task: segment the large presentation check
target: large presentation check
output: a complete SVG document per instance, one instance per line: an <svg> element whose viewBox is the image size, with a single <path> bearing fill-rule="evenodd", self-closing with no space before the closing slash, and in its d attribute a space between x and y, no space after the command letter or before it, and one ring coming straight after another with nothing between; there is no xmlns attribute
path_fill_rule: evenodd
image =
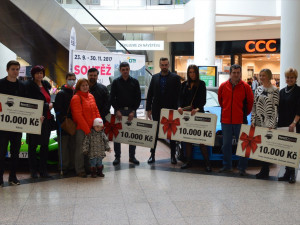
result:
<svg viewBox="0 0 300 225"><path fill-rule="evenodd" d="M43 109L43 104L44 104L42 100L38 100L20 97L2 94L0 94L0 128L1 130L17 132L21 132L35 134L41 134L41 124L40 119L42 115Z"/></svg>
<svg viewBox="0 0 300 225"><path fill-rule="evenodd" d="M201 113L197 113L192 116L190 112L184 111L182 115L176 110L162 109L161 112L159 130L159 138L166 139L181 141L198 144L203 144L207 145L212 146L214 145L215 137L217 116L215 114Z"/></svg>
<svg viewBox="0 0 300 225"><path fill-rule="evenodd" d="M242 125L236 154L245 157L259 160L272 163L291 167L298 168L299 164L300 138L300 134L295 133L282 130L278 130L259 127L253 127L246 125Z"/></svg>
<svg viewBox="0 0 300 225"><path fill-rule="evenodd" d="M133 145L146 147L153 148L156 134L157 126L157 121L155 121L133 118L132 122L127 120L128 116L123 116L121 122L113 115L110 114L106 116L107 123L106 121L105 126L105 132L109 140L111 141Z"/></svg>

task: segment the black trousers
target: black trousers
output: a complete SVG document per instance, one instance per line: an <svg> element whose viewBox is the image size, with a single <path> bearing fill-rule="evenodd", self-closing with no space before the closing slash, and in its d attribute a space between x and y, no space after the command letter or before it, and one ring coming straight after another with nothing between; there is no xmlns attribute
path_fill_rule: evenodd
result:
<svg viewBox="0 0 300 225"><path fill-rule="evenodd" d="M158 121L158 124L156 134L154 145L154 148L151 148L150 152L152 153L150 154L155 154L156 150L157 143L159 131L160 121L160 115L158 116L153 116L153 120L156 121ZM176 141L172 140L170 140L170 146L171 152L171 156L175 156L176 150Z"/></svg>
<svg viewBox="0 0 300 225"><path fill-rule="evenodd" d="M15 177L18 164L19 155L19 151L21 146L21 143L22 133L4 131L0 131L0 176L3 176L4 172L4 162L8 147L8 143L10 142L10 152L11 156L10 171L10 177Z"/></svg>

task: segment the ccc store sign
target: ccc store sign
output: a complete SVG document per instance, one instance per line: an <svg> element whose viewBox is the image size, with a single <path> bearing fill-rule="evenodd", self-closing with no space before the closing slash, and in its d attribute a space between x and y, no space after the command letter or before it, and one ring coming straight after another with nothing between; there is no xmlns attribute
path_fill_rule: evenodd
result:
<svg viewBox="0 0 300 225"><path fill-rule="evenodd" d="M276 40L263 40L255 41L251 40L251 41L246 42L245 46L245 50L250 53L257 52L263 53L264 52L277 52L276 43L277 45Z"/></svg>

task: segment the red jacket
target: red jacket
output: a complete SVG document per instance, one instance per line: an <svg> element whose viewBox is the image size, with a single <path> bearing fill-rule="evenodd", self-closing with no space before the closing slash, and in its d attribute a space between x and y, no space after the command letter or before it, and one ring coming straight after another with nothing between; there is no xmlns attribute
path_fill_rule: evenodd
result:
<svg viewBox="0 0 300 225"><path fill-rule="evenodd" d="M228 80L220 85L218 92L218 100L222 110L221 115L221 123L230 124L243 124L243 115L244 117L243 108L244 104L243 103L245 98L247 99L246 116L250 114L253 104L254 98L253 93L250 86L245 82L241 80L233 89L232 83Z"/></svg>
<svg viewBox="0 0 300 225"><path fill-rule="evenodd" d="M85 134L89 134L93 125L94 119L97 118L101 118L93 95L87 92L85 93L86 92L77 91L75 95L72 97L70 105L71 107L72 117L73 121L77 124L77 130L83 130Z"/></svg>

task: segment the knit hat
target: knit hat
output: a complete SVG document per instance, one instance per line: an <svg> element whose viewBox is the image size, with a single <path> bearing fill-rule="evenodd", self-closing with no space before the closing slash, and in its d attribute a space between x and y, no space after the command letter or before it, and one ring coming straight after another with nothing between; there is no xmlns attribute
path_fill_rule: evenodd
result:
<svg viewBox="0 0 300 225"><path fill-rule="evenodd" d="M103 126L103 120L100 118L96 118L93 123L93 126Z"/></svg>

